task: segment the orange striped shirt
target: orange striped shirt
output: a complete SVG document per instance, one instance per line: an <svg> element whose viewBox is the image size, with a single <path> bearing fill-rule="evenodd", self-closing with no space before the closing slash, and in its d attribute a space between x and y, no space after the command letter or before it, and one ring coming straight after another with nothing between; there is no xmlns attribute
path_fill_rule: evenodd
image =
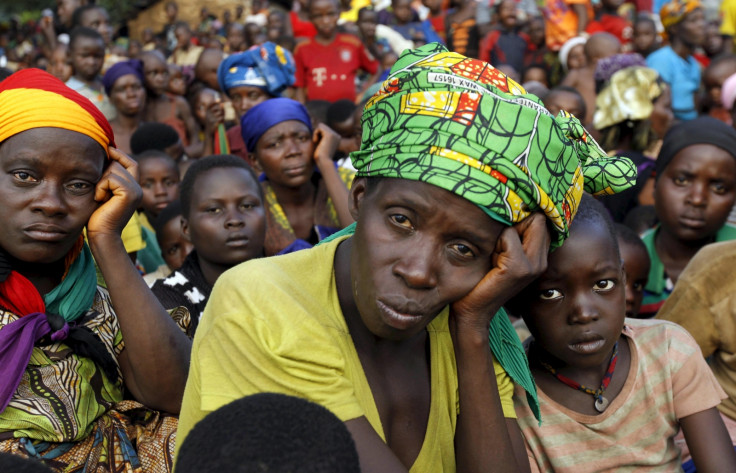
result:
<svg viewBox="0 0 736 473"><path fill-rule="evenodd" d="M514 398L515 407L533 472L578 473L608 471L667 472L680 471L680 450L675 444L674 439L680 429L678 419L715 407L726 396L707 365L698 346L688 332L676 324L657 320L626 319L623 335L627 337L631 351L631 363L629 373L622 390L604 413L594 416L577 413L553 401L542 390L538 390L543 423L540 427L528 406L524 392L517 387Z"/></svg>

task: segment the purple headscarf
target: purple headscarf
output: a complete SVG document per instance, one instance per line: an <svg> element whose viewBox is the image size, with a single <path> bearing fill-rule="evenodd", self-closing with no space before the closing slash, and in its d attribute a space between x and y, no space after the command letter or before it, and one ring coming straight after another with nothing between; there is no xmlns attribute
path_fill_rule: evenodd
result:
<svg viewBox="0 0 736 473"><path fill-rule="evenodd" d="M123 76L131 74L136 76L142 84L144 83L143 66L141 61L136 59L132 59L126 61L118 62L108 69L102 80L106 94L110 97L111 89L116 81Z"/></svg>

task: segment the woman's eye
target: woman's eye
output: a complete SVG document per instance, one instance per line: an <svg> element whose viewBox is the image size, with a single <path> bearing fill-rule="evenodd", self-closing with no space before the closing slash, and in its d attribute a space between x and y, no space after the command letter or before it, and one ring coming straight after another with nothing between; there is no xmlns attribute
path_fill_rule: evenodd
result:
<svg viewBox="0 0 736 473"><path fill-rule="evenodd" d="M459 243L457 244L453 244L451 247L458 253L464 257L470 257L475 256L474 252L473 251L469 246Z"/></svg>
<svg viewBox="0 0 736 473"><path fill-rule="evenodd" d="M557 300L562 298L563 296L561 292L555 289L548 289L540 292L540 299L545 300Z"/></svg>
<svg viewBox="0 0 736 473"><path fill-rule="evenodd" d="M394 214L390 216L391 221L399 226L411 229L412 227L411 223L408 217L405 216L400 214Z"/></svg>
<svg viewBox="0 0 736 473"><path fill-rule="evenodd" d="M207 208L206 211L208 213L215 214L220 213L221 209L216 207L211 207L213 208Z"/></svg>
<svg viewBox="0 0 736 473"><path fill-rule="evenodd" d="M676 185L683 185L687 183L687 178L686 178L682 176L678 176L673 179L673 180Z"/></svg>
<svg viewBox="0 0 736 473"><path fill-rule="evenodd" d="M19 180L25 182L36 182L36 178L35 180L29 173L22 171L15 171L17 172L13 172L14 177Z"/></svg>
<svg viewBox="0 0 736 473"><path fill-rule="evenodd" d="M90 184L83 182L76 182L68 185L69 189L73 191L83 191L88 190L91 186Z"/></svg>
<svg viewBox="0 0 736 473"><path fill-rule="evenodd" d="M599 291L608 291L614 288L615 284L614 280L609 279L605 279L607 280L601 280L595 283L595 289Z"/></svg>
<svg viewBox="0 0 736 473"><path fill-rule="evenodd" d="M244 210L249 210L255 208L255 204L251 203L244 203L239 207Z"/></svg>

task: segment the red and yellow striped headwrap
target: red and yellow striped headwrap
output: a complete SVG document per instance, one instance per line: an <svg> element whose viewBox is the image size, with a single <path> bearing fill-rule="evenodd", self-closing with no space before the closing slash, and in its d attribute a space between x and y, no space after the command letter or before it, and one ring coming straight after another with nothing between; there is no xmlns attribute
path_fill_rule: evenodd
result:
<svg viewBox="0 0 736 473"><path fill-rule="evenodd" d="M673 0L663 5L660 10L660 18L663 26L666 31L672 26L681 22L685 15L703 6L699 0Z"/></svg>
<svg viewBox="0 0 736 473"><path fill-rule="evenodd" d="M25 69L15 73L0 83L0 143L17 134L30 129L45 127L60 128L77 132L90 137L102 146L107 155L109 146L115 146L113 133L109 123L96 106L86 98L71 89L55 77L39 69Z"/></svg>

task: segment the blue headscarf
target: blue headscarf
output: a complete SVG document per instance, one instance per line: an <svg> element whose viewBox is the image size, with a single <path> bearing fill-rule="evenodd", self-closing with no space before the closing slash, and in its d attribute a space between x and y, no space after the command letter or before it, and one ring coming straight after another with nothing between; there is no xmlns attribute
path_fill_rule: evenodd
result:
<svg viewBox="0 0 736 473"><path fill-rule="evenodd" d="M217 75L218 83L222 91L227 94L231 88L239 86L248 86L259 87L274 97L279 97L282 91L293 84L295 80L295 62L290 52L280 46L270 42L266 42L262 45L241 53L234 54L222 61L218 68Z"/></svg>
<svg viewBox="0 0 736 473"><path fill-rule="evenodd" d="M102 80L106 94L109 96L114 83L121 77L130 74L135 75L140 81L142 85L144 83L143 66L141 61L136 59L132 59L126 61L118 62L108 69Z"/></svg>
<svg viewBox="0 0 736 473"><path fill-rule="evenodd" d="M241 134L248 150L251 154L255 151L256 145L261 136L274 126L285 121L296 120L304 123L312 133L311 119L305 107L300 103L294 100L286 98L273 98L265 101L251 108L241 119Z"/></svg>

